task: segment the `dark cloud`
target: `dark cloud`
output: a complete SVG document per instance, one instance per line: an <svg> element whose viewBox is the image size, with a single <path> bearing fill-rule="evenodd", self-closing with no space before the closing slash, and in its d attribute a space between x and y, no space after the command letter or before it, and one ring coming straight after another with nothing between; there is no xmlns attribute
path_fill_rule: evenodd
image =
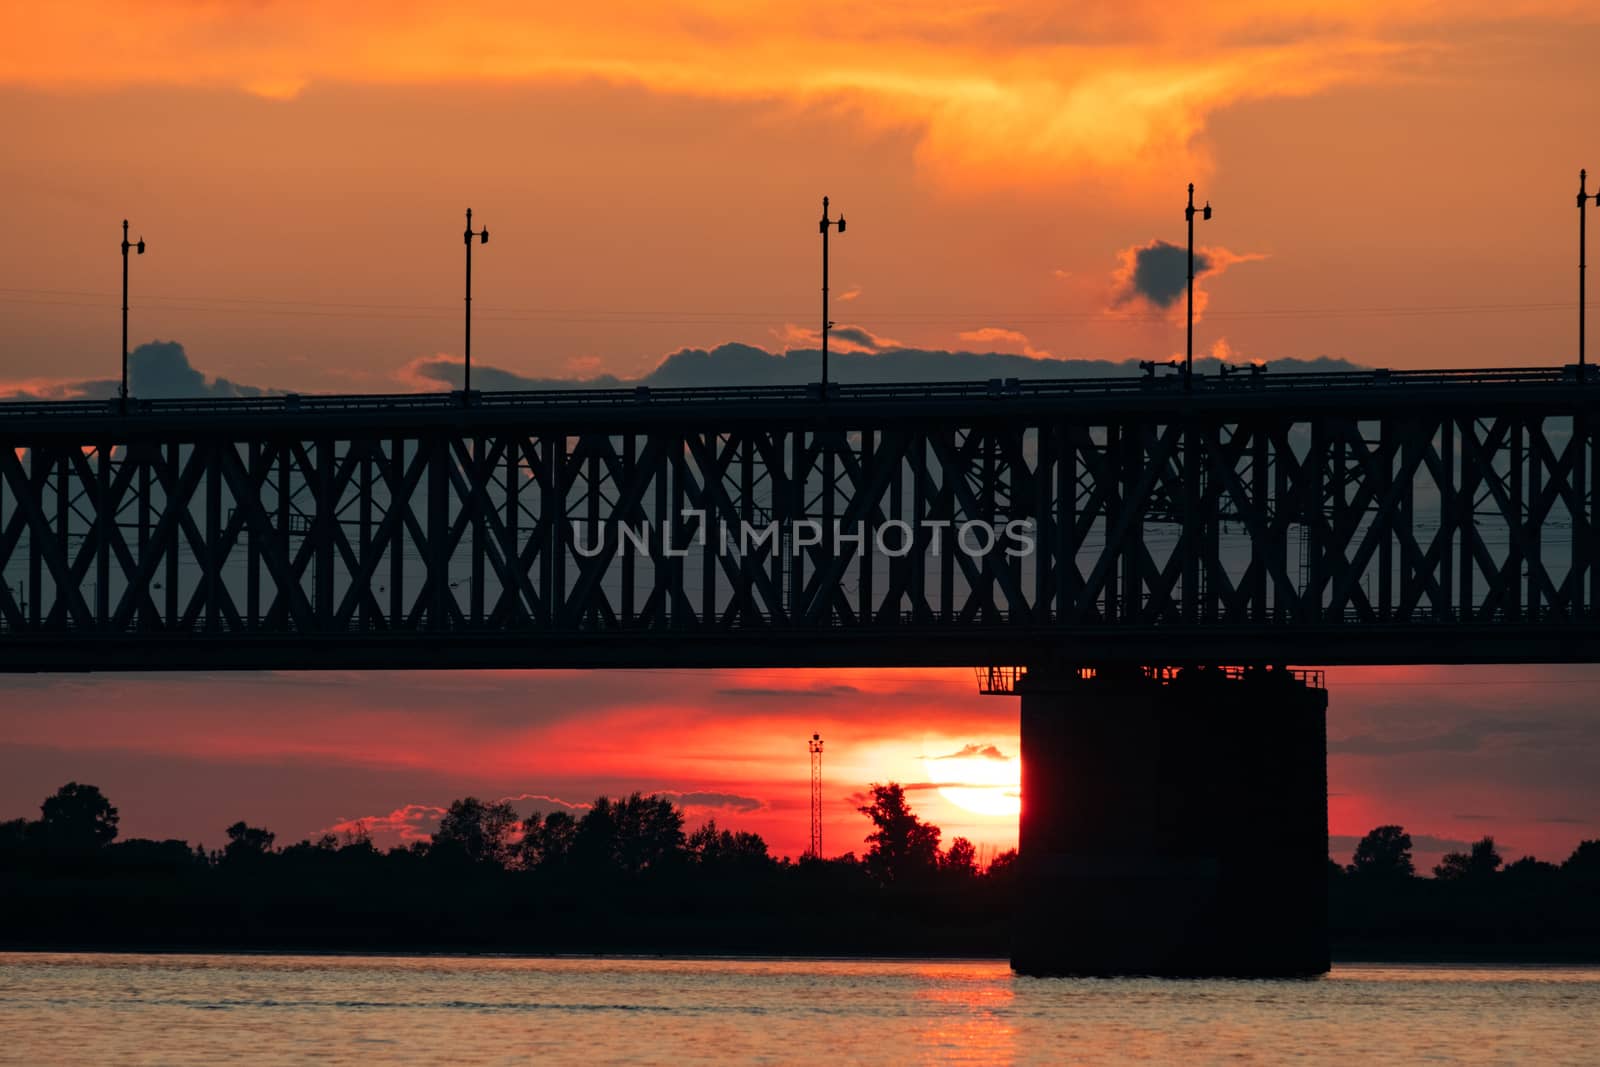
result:
<svg viewBox="0 0 1600 1067"><path fill-rule="evenodd" d="M584 380L528 377L485 364L475 363L473 368L474 384L481 391L515 391L533 389L596 388L602 389L631 387L638 383L607 374ZM407 384L422 390L443 386L453 390L462 387L462 361L454 357L441 355L416 360L406 366L402 375Z"/></svg>
<svg viewBox="0 0 1600 1067"><path fill-rule="evenodd" d="M1156 239L1147 245L1133 249L1131 269L1126 272L1125 287L1116 294L1115 302L1119 304L1141 298L1160 308L1168 308L1186 291L1188 269L1187 248ZM1206 253L1197 250L1195 254L1195 273L1197 277L1212 269L1212 260Z"/></svg>
<svg viewBox="0 0 1600 1067"><path fill-rule="evenodd" d="M957 751L946 755L929 758L942 760L972 757L979 757L1003 761L1010 759L994 745L987 745L967 744Z"/></svg>
<svg viewBox="0 0 1600 1067"><path fill-rule="evenodd" d="M705 791L697 791L683 792L671 790L659 790L659 794L672 798L681 806L688 808L710 808L725 809L742 813L747 813L761 810L765 805L760 799L737 794Z"/></svg>
<svg viewBox="0 0 1600 1067"><path fill-rule="evenodd" d="M275 391L233 382L225 378L208 379L201 371L193 367L182 344L174 341L154 341L140 345L128 353L129 392L133 397L147 399L181 399L247 397L267 395ZM94 379L56 384L42 391L18 391L16 399L109 399L117 396L120 384L119 379Z"/></svg>
<svg viewBox="0 0 1600 1067"><path fill-rule="evenodd" d="M900 786L907 794L947 789L1001 789L991 783L979 783L956 781L947 781L933 782L907 782ZM846 796L847 802L853 807L871 806L874 798L866 791L855 791ZM1002 789L1000 794L1007 797L1020 797L1020 790Z"/></svg>
<svg viewBox="0 0 1600 1067"><path fill-rule="evenodd" d="M666 357L654 370L634 380L608 375L582 380L522 376L499 368L474 365L474 377L485 389L528 390L583 388L745 386L801 385L818 380L820 373L820 349L791 349L780 354L745 344L730 343L710 349L683 349ZM973 381L1008 377L1053 380L1140 376L1138 359L1117 361L1038 358L1012 353L888 348L869 352L830 352L830 378L846 384ZM461 362L447 355L418 360L407 366L404 377L420 388L457 385L460 380ZM1324 357L1310 360L1288 359L1269 361L1272 369L1285 373L1358 371L1367 368L1345 360ZM1219 360L1205 356L1194 361L1198 373L1219 374Z"/></svg>
<svg viewBox="0 0 1600 1067"><path fill-rule="evenodd" d="M208 382L203 373L192 366L182 345L174 341L156 341L141 345L129 353L129 389L134 397L153 398L245 397L262 395L267 391L256 387L237 384L224 378L217 378Z"/></svg>
<svg viewBox="0 0 1600 1067"><path fill-rule="evenodd" d="M586 802L574 802L546 794L534 793L520 793L498 798L499 800L516 804L524 804L530 801L534 802L528 807L530 811L542 813L558 810L573 812L587 811L591 805Z"/></svg>
<svg viewBox="0 0 1600 1067"><path fill-rule="evenodd" d="M715 690L716 694L720 696L751 698L779 698L793 700L819 700L860 694L860 688L850 685L840 684L797 688L755 687L728 687Z"/></svg>
<svg viewBox="0 0 1600 1067"><path fill-rule="evenodd" d="M637 378L621 378L610 374L584 379L529 376L481 363L474 367L474 383L484 391L706 387L804 385L820 378L820 350L803 348L776 353L754 346L730 342L710 349L682 349L667 356L652 371ZM830 377L846 384L977 381L999 378L1064 380L1140 376L1138 360L1090 360L1043 358L1007 352L958 351L891 347L862 328L847 328L878 346L866 351L830 352ZM142 345L130 354L130 389L136 398L247 397L280 394L287 390L243 384L219 377L210 379L192 364L181 343L157 341ZM424 391L459 387L462 361L446 354L416 359L399 370L400 380L413 389ZM112 398L119 383L108 379L56 383L46 391L15 392L17 399ZM1358 371L1367 368L1340 358L1270 360L1271 368L1287 373ZM1197 373L1219 374L1219 359L1201 356L1194 361Z"/></svg>
<svg viewBox="0 0 1600 1067"><path fill-rule="evenodd" d="M1330 753L1377 756L1401 755L1432 752L1475 752L1492 738L1499 736L1546 734L1557 731L1557 724L1538 720L1478 719L1463 723L1442 732L1408 737L1385 737L1374 734L1360 734L1330 741L1327 748Z"/></svg>
<svg viewBox="0 0 1600 1067"><path fill-rule="evenodd" d="M829 329L830 338L835 338L868 349L878 349L882 342L868 330L857 326L835 326Z"/></svg>

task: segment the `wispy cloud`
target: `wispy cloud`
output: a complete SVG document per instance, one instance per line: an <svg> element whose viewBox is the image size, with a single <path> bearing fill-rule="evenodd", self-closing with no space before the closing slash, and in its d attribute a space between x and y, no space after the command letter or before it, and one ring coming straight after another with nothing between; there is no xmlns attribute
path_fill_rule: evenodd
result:
<svg viewBox="0 0 1600 1067"><path fill-rule="evenodd" d="M937 760L943 760L976 757L1007 762L1010 758L993 745L980 745L973 743L969 743L957 751L946 755L926 758Z"/></svg>
<svg viewBox="0 0 1600 1067"><path fill-rule="evenodd" d="M532 801L531 809L543 812L552 809L572 811L586 811L592 806L586 802L575 802L542 793L520 793L496 798L501 801L520 805Z"/></svg>
<svg viewBox="0 0 1600 1067"><path fill-rule="evenodd" d="M385 813L338 820L321 831L339 835L365 832L378 842L395 840L403 844L430 839L447 809L434 805L413 803L403 805Z"/></svg>
<svg viewBox="0 0 1600 1067"><path fill-rule="evenodd" d="M1484 718L1467 721L1438 732L1394 736L1386 736L1370 733L1353 735L1328 741L1328 752L1366 756L1394 756L1436 752L1475 752L1496 739L1545 737L1554 740L1559 727L1554 722L1500 718Z"/></svg>
<svg viewBox="0 0 1600 1067"><path fill-rule="evenodd" d="M1036 359L1049 359L1054 358L1051 352L1035 346L1027 335L1017 330L997 327L985 327L959 333L959 339L978 345L1007 350L1017 349L1022 355Z"/></svg>

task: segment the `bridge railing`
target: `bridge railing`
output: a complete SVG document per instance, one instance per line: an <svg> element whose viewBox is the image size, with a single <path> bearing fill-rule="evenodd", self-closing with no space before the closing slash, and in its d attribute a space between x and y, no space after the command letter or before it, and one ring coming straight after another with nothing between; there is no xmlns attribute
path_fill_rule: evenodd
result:
<svg viewBox="0 0 1600 1067"><path fill-rule="evenodd" d="M1200 668L1208 674L1214 673L1230 681L1241 681L1254 677L1287 677L1311 689L1325 690L1325 670L1318 668L1264 668L1257 666L1225 665ZM986 666L973 668L979 694L994 696L1015 696L1028 674L1027 666ZM1177 681L1194 668L1165 665L1147 665L1139 668L1145 678L1167 686ZM1095 678L1097 671L1096 667L1078 667L1075 673L1084 680Z"/></svg>
<svg viewBox="0 0 1600 1067"><path fill-rule="evenodd" d="M296 413L332 414L438 412L468 407L495 411L527 407L615 407L647 404L798 403L821 399L817 385L586 388L477 392L348 395L286 394L256 397L185 399L131 398L127 411L133 415L196 415ZM1399 387L1508 386L1548 385L1576 381L1574 367L1458 369L1454 370L1386 370L1233 375L1229 377L1195 377L1195 389L1201 393L1300 392L1311 390L1369 390ZM868 403L1162 393L1182 389L1180 374L1159 376L1055 379L997 379L953 382L844 384L830 387L830 401ZM118 400L0 400L0 419L99 417L119 413Z"/></svg>

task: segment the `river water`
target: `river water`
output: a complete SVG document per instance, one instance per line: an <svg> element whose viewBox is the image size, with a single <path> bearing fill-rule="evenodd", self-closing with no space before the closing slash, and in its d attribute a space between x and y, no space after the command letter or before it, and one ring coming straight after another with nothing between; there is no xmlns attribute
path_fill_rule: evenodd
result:
<svg viewBox="0 0 1600 1067"><path fill-rule="evenodd" d="M0 1064L416 1063L421 1064L749 1061L756 1062L1301 1063L1600 1063L1600 968L1341 965L1325 979L1306 981L1039 980L1014 977L1003 962L862 960L43 954L0 954Z"/></svg>

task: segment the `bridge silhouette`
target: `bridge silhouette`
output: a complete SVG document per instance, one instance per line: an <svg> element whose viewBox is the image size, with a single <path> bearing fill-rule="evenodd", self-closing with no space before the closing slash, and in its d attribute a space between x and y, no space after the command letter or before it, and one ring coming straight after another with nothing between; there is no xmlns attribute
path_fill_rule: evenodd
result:
<svg viewBox="0 0 1600 1067"><path fill-rule="evenodd" d="M1596 399L1561 370L1235 376L1183 395L1172 378L835 387L826 403L802 387L473 394L139 401L126 417L100 402L0 403L0 670L349 667L963 665L1061 659L1126 663L1570 661L1595 658L1600 588L1594 537Z"/></svg>
<svg viewBox="0 0 1600 1067"><path fill-rule="evenodd" d="M1600 401L1574 368L1276 375L1200 379L1189 393L1177 378L703 389L655 389L179 400L0 403L0 671L482 667L769 667L1011 665L1023 706L1025 923L1025 970L1304 973L1327 966L1316 907L1326 853L1324 693L1285 664L1592 661L1600 658L1600 579L1595 537ZM1285 881L1246 901L1230 878L1246 857L1196 853L1197 818L1218 817L1268 813L1287 843ZM1061 899L1098 914L1137 906L1138 945L1086 942L1054 916ZM1295 936L1227 935L1268 913ZM1184 818L1146 797L1185 781ZM1149 774L1128 773L1130 750L1164 751ZM1099 776L1077 761L1097 750L1120 771ZM1082 822L1089 780L1103 824ZM1151 927L1154 912L1190 919ZM1219 794L1218 774L1245 784Z"/></svg>

